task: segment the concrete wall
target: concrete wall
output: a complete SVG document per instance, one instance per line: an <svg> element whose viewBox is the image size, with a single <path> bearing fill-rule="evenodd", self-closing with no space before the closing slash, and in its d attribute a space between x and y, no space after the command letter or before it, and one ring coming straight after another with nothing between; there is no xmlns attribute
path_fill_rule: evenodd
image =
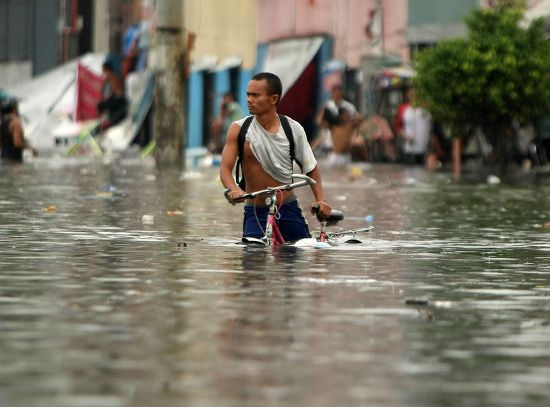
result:
<svg viewBox="0 0 550 407"><path fill-rule="evenodd" d="M481 6L480 0L448 0L444 1L436 0L409 0L409 18L408 41L411 46L424 45L437 43L440 40L466 36L467 32L466 26L464 22L464 17L468 15L475 9Z"/></svg>
<svg viewBox="0 0 550 407"><path fill-rule="evenodd" d="M184 10L184 25L187 31L195 33L196 37L195 48L192 53L192 60L197 61L203 58L216 57L220 62L227 58L237 57L242 59L244 68L249 69L255 66L256 58L256 47L257 43L256 28L257 0L186 0Z"/></svg>
<svg viewBox="0 0 550 407"><path fill-rule="evenodd" d="M0 0L0 86L13 86L28 79L34 75L44 72L54 67L59 63L60 50L58 26L59 14L59 0Z"/></svg>
<svg viewBox="0 0 550 407"><path fill-rule="evenodd" d="M94 5L94 16L93 20L94 24L93 31L93 44L92 48L94 53L108 53L109 49L109 29L107 28L109 25L109 17L108 8L109 0L95 0Z"/></svg>
<svg viewBox="0 0 550 407"><path fill-rule="evenodd" d="M16 61L4 63L0 63L0 88L6 88L15 86L28 80L32 77L32 62L29 60L25 61Z"/></svg>
<svg viewBox="0 0 550 407"><path fill-rule="evenodd" d="M349 67L356 68L360 66L362 56L368 54L390 53L406 60L408 56L406 38L407 16L407 0L401 0L346 0L258 0L258 42L265 42L276 39L317 34L328 34L334 38L334 57L345 61ZM379 3L382 18L379 22L384 37L384 41L372 41L367 35L366 31L372 19L371 11L375 10Z"/></svg>

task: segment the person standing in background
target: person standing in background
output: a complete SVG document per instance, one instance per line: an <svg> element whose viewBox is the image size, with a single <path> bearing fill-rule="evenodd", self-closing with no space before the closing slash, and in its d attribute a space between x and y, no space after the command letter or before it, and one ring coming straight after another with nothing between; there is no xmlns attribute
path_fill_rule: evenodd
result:
<svg viewBox="0 0 550 407"><path fill-rule="evenodd" d="M22 163L23 159L23 150L30 149L35 157L37 155L37 151L27 143L24 137L23 127L20 119L18 101L14 98L8 98L3 100L0 106L0 147L1 151L0 155L2 162Z"/></svg>
<svg viewBox="0 0 550 407"><path fill-rule="evenodd" d="M431 116L418 102L415 97L414 90L411 90L411 104L403 110L403 127L399 134L404 141L403 151L406 164L415 165L424 165L432 130L432 120Z"/></svg>
<svg viewBox="0 0 550 407"><path fill-rule="evenodd" d="M331 135L332 149L328 156L328 162L330 166L343 166L351 162L351 150L352 138L362 120L354 105L348 101L344 99L344 89L342 85L335 85L332 89L331 98L326 102L321 114L319 116L318 123L320 127L329 128Z"/></svg>
<svg viewBox="0 0 550 407"><path fill-rule="evenodd" d="M219 116L215 119L212 125L212 139L209 145L209 150L214 153L220 153L223 149L227 132L232 123L242 118L243 116L243 112L239 103L235 99L233 92L228 92L224 94L220 108Z"/></svg>
<svg viewBox="0 0 550 407"><path fill-rule="evenodd" d="M103 70L104 82L102 90L102 100L98 103L97 108L98 111L102 117L100 126L102 130L106 129L111 126L120 122L126 117L128 109L128 101L125 95L123 82L119 76L115 71L112 64L108 61L103 62Z"/></svg>
<svg viewBox="0 0 550 407"><path fill-rule="evenodd" d="M403 101L399 104L395 118L394 127L396 134L401 134L403 130L404 120L404 114L405 110L411 106L411 100L414 94L414 90L411 86L405 90L403 97Z"/></svg>

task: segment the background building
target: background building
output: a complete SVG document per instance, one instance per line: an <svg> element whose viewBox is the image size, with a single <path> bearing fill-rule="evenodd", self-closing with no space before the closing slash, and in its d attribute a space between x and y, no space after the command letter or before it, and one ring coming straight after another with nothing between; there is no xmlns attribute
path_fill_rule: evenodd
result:
<svg viewBox="0 0 550 407"><path fill-rule="evenodd" d="M372 79L387 67L408 66L415 51L433 45L442 39L465 35L466 29L463 18L475 8L491 6L494 2L487 0L184 0L182 41L191 47L191 67L188 82L188 146L199 147L207 144L212 121L219 112L219 102L226 91L233 91L242 105L246 107L246 86L253 73L262 70L272 70L283 78L285 93L280 107L282 112L297 118L313 135L315 131L314 117L334 83L339 81L346 86L348 97L364 112L371 112L376 106L370 99ZM154 9L156 0L0 0L0 87L9 88L88 52L121 55L126 31L132 26L148 27L141 35L146 47L155 46L151 34L155 27ZM550 13L550 0L528 0L531 15L548 17Z"/></svg>
<svg viewBox="0 0 550 407"><path fill-rule="evenodd" d="M0 0L0 86L5 86L20 82L56 66L61 62L62 48L68 49L67 43L62 43L67 36L60 37L59 23L62 13L60 0Z"/></svg>
<svg viewBox="0 0 550 407"><path fill-rule="evenodd" d="M30 79L80 55L90 52L104 53L121 51L123 31L132 24L141 21L141 0L0 0L0 87L12 86Z"/></svg>

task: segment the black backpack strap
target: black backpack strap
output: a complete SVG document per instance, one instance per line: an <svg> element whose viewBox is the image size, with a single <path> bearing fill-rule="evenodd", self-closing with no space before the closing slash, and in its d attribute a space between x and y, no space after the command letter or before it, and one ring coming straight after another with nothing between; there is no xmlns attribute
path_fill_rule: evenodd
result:
<svg viewBox="0 0 550 407"><path fill-rule="evenodd" d="M291 163L292 161L292 164L295 160L300 167L301 170L302 168L302 164L296 159L295 154L295 143L293 133L289 122L287 117L284 115L279 115L280 121L286 136L289 142Z"/></svg>
<svg viewBox="0 0 550 407"><path fill-rule="evenodd" d="M236 166L236 172L235 177L236 181L240 188L244 190L245 186L245 182L244 178L241 173L242 171L241 167L242 159L244 152L244 145L249 127L254 117L255 116L248 116L243 123L240 129L238 136L238 156Z"/></svg>

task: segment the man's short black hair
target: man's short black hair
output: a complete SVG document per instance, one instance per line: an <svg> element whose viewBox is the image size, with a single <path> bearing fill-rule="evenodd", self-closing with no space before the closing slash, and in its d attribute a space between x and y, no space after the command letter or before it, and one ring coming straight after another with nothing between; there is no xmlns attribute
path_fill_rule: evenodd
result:
<svg viewBox="0 0 550 407"><path fill-rule="evenodd" d="M258 80L256 81L265 80L267 84L268 91L270 95L278 95L280 101L282 94L282 84L280 78L276 75L272 73L268 72L260 72L262 73L255 74L252 78L252 80Z"/></svg>

